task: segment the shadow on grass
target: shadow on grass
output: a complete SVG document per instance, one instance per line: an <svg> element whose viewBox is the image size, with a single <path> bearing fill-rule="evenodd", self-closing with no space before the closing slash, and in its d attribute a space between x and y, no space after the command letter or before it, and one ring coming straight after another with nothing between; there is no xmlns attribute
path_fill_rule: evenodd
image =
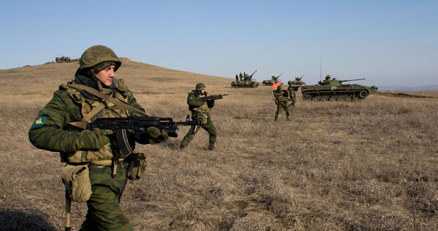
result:
<svg viewBox="0 0 438 231"><path fill-rule="evenodd" d="M55 227L50 224L44 219L49 216L37 210L26 211L28 212L6 209L0 209L0 231L31 231L29 230L36 231L56 231Z"/></svg>

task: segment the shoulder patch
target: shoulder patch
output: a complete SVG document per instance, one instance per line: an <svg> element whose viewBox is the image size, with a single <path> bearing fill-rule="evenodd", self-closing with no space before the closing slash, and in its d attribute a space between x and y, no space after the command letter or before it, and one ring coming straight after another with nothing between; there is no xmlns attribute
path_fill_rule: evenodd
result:
<svg viewBox="0 0 438 231"><path fill-rule="evenodd" d="M32 123L32 127L39 128L43 126L46 120L46 117L45 116L41 116L37 118L36 118L33 124Z"/></svg>

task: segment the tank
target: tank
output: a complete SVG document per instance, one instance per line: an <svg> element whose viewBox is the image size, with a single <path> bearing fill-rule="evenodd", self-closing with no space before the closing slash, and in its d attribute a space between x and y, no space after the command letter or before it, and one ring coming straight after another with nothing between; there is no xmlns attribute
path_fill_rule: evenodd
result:
<svg viewBox="0 0 438 231"><path fill-rule="evenodd" d="M345 82L364 80L363 79L338 80L335 78L332 79L330 75L327 75L325 79L318 82L318 85L310 85L302 86L301 91L304 100L327 101L331 101L344 100L353 101L362 100L366 98L370 94L376 92L378 88L374 86L365 86L357 84L342 84Z"/></svg>
<svg viewBox="0 0 438 231"><path fill-rule="evenodd" d="M253 80L253 76L256 72L258 70L256 70L250 75L246 74L245 71L242 75L242 73L236 74L235 79L236 77L236 81L232 81L231 85L232 87L241 88L254 88L258 87L259 83Z"/></svg>
<svg viewBox="0 0 438 231"><path fill-rule="evenodd" d="M272 86L273 83L276 83L283 73L277 76L271 76L271 79L270 80L266 80L262 81L262 84L266 86Z"/></svg>
<svg viewBox="0 0 438 231"><path fill-rule="evenodd" d="M301 80L304 76L304 75L300 77L295 77L295 80L292 80L288 81L288 85L292 86L292 87L294 91L298 91L298 89L302 86L307 84Z"/></svg>

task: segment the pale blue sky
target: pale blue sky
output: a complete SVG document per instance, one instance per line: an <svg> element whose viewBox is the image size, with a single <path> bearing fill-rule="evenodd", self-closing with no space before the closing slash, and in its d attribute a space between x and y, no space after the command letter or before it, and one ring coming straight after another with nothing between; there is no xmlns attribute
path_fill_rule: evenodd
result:
<svg viewBox="0 0 438 231"><path fill-rule="evenodd" d="M259 81L283 73L282 80L286 81L305 74L303 81L314 85L320 78L320 59L322 75L329 74L339 79L367 78L359 84L383 86L389 85L424 86L438 84L438 0L334 0L330 1L242 0L203 0L155 0L98 1L30 0L0 0L0 44L0 70L30 65L38 65L53 60L60 55L78 59L86 48L98 44L106 45L112 48L118 56L131 58L136 61L184 71L233 78L236 73L258 71L253 77Z"/></svg>

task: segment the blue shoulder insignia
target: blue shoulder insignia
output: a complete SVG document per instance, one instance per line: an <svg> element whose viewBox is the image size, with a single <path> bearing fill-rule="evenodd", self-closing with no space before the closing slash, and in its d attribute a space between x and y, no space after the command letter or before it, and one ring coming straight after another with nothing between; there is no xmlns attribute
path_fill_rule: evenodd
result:
<svg viewBox="0 0 438 231"><path fill-rule="evenodd" d="M36 119L32 125L32 127L38 128L43 126L46 120L46 117L45 116L41 116L37 118Z"/></svg>

